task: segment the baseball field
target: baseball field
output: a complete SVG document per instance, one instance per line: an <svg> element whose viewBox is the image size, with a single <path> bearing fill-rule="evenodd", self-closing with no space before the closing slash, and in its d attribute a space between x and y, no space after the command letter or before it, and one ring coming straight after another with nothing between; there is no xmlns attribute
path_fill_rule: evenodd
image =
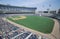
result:
<svg viewBox="0 0 60 39"><path fill-rule="evenodd" d="M44 33L51 33L53 29L54 25L54 21L51 19L47 17L37 16L14 16L7 18L7 19L12 21L16 23L24 26L33 30L34 30Z"/></svg>

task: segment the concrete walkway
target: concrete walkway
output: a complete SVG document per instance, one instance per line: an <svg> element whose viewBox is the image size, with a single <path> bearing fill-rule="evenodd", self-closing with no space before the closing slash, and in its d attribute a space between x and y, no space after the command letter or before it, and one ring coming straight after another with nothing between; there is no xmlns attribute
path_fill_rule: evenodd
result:
<svg viewBox="0 0 60 39"><path fill-rule="evenodd" d="M53 19L55 22L53 30L51 34L53 36L57 39L60 39L59 35L60 37L59 28L59 22L55 19Z"/></svg>
<svg viewBox="0 0 60 39"><path fill-rule="evenodd" d="M29 28L25 27L22 25L20 25L7 19L5 18L2 19L16 26L24 29L24 30L31 31L33 33L37 34L37 35L46 37L52 39L59 39L59 34L60 36L59 31L59 24L57 20L55 19L53 19L55 23L54 26L53 30L51 34L45 34L35 30L33 30Z"/></svg>

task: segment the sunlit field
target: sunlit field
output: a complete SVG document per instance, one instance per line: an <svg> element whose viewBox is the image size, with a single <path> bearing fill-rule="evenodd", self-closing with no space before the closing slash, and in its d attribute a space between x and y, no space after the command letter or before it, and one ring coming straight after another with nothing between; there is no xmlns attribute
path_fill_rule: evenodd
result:
<svg viewBox="0 0 60 39"><path fill-rule="evenodd" d="M47 17L35 16L14 16L12 17L6 18L16 23L24 26L33 30L34 30L44 33L51 33L53 29L54 25L54 21L51 19Z"/></svg>

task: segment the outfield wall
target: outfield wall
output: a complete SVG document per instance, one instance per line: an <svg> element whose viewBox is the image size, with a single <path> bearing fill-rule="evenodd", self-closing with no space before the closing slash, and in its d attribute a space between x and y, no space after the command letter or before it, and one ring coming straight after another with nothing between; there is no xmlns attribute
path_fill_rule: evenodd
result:
<svg viewBox="0 0 60 39"><path fill-rule="evenodd" d="M14 16L20 16L24 15L22 16L29 15L27 16L31 15L35 15L33 14L5 14L3 15L3 14L1 15L7 17Z"/></svg>

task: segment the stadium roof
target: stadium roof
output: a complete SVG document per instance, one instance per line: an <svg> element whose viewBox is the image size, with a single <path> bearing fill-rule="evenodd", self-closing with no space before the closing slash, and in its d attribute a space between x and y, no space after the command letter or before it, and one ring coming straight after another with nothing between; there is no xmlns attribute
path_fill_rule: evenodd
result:
<svg viewBox="0 0 60 39"><path fill-rule="evenodd" d="M24 7L16 6L8 5L0 4L0 6L6 7L10 7L14 8L12 7L17 8L25 8L34 9L38 9L35 7Z"/></svg>

